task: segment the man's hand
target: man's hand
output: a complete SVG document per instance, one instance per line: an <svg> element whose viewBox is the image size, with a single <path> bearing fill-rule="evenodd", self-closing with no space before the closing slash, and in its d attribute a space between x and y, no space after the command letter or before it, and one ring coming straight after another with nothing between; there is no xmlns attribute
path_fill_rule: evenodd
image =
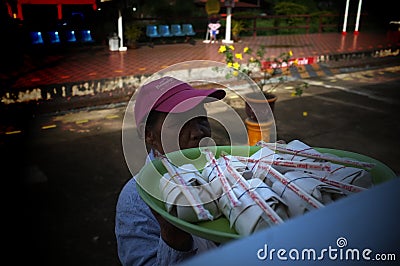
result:
<svg viewBox="0 0 400 266"><path fill-rule="evenodd" d="M163 217L152 209L150 208L153 214L157 220L160 226L161 236L165 243L166 243L172 248L179 251L189 251L192 249L193 245L193 240L192 235L176 227L163 218Z"/></svg>

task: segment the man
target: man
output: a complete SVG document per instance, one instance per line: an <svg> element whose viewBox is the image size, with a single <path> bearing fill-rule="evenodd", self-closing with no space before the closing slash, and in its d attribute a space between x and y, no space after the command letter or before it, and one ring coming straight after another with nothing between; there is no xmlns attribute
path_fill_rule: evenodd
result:
<svg viewBox="0 0 400 266"><path fill-rule="evenodd" d="M144 139L149 154L147 160L152 160L160 155L177 150L198 147L203 139L211 137L211 129L203 103L224 99L226 91L213 89L209 90L196 89L186 83L171 77L164 77L143 85L137 94L134 110L136 123L139 136ZM123 265L169 265L174 264L203 251L216 247L214 242L194 236L174 226L150 209L138 195L135 178L131 178L124 186L119 196L116 211L116 221L115 230L117 241L119 258Z"/></svg>

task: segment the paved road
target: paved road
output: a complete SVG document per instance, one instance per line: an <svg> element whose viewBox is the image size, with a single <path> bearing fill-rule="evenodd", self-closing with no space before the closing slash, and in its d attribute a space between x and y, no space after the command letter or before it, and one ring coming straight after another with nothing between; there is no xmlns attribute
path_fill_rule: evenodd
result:
<svg viewBox="0 0 400 266"><path fill-rule="evenodd" d="M28 126L26 131L1 136L1 143L7 154L6 167L11 174L8 179L19 177L26 189L16 186L12 191L18 207L9 213L12 229L16 229L13 239L28 254L20 259L30 263L37 259L41 264L58 265L118 265L114 235L114 212L117 196L122 186L131 176L122 152L121 130L126 104L122 103L95 108L81 109L63 113L37 116L26 122ZM399 67L380 68L308 80L312 85L301 98L291 98L288 91L279 92L279 100L275 107L275 116L277 128L277 138L286 140L299 139L313 146L326 147L362 153L384 162L398 174L400 173L400 123L397 115L400 110L400 88ZM139 168L144 158L139 158L134 162L136 172ZM239 104L236 110L243 116L243 110ZM21 217L22 223L14 222Z"/></svg>

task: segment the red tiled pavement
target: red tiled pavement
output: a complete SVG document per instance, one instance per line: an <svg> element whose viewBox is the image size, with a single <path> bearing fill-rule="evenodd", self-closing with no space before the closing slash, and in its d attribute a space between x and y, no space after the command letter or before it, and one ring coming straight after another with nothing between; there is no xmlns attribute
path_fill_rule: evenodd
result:
<svg viewBox="0 0 400 266"><path fill-rule="evenodd" d="M33 87L46 84L56 84L80 81L106 79L115 77L147 74L151 74L173 64L185 61L196 60L208 60L223 61L223 56L218 53L219 44L211 44L203 43L200 39L194 46L188 43L166 44L153 45L155 47L142 46L137 49L129 49L125 52L112 52L105 46L94 46L58 55L53 55L42 58L41 62L33 61L28 57L20 73L15 73L15 78L12 88ZM349 33L345 36L339 33L267 36L253 37L246 37L240 42L234 44L238 51L247 46L255 48L261 44L266 45L269 56L277 56L282 52L293 51L294 57L306 57L361 52L369 52L392 47L399 44L389 40L386 33L361 33L357 35Z"/></svg>

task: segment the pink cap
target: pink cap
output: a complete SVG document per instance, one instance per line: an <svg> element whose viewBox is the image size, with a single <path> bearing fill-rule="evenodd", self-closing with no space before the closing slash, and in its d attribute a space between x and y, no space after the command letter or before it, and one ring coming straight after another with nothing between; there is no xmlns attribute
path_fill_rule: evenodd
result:
<svg viewBox="0 0 400 266"><path fill-rule="evenodd" d="M134 108L135 118L137 127L142 122L151 110L155 110L163 112L180 113L185 112L193 108L202 102L209 102L223 99L227 93L221 89L195 89L187 83L172 77L163 77L161 78L150 82L140 87L136 97L136 102Z"/></svg>

